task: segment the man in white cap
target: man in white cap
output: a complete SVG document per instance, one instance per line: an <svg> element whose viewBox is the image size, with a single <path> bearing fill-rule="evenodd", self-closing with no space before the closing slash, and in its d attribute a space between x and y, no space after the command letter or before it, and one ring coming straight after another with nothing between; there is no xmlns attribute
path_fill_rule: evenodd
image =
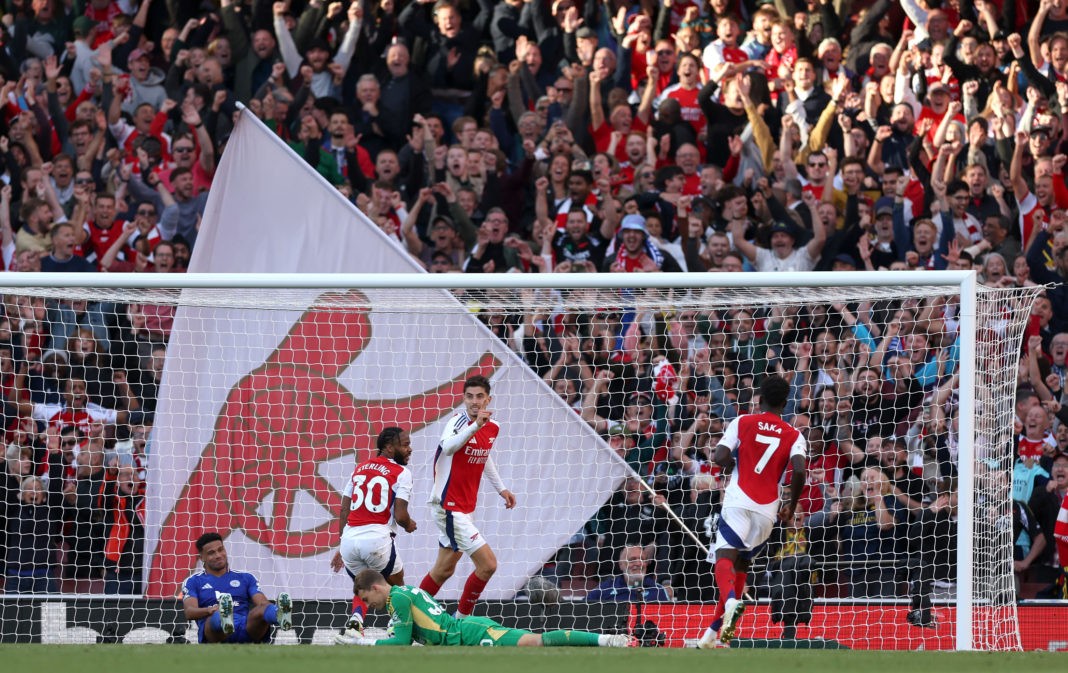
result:
<svg viewBox="0 0 1068 673"><path fill-rule="evenodd" d="M932 120L932 125L927 134L927 139L933 142L938 129L944 117L949 114L962 124L966 124L967 120L961 113L960 103L951 108L952 99L950 89L944 82L937 80L928 84L926 103L919 110L916 121L918 126L928 119ZM906 92L906 103L910 94ZM917 106L913 105L914 111Z"/></svg>
<svg viewBox="0 0 1068 673"><path fill-rule="evenodd" d="M610 258L608 270L612 272L654 272L659 271L664 259L655 244L651 243L645 223L645 218L637 214L629 214L622 219L615 258Z"/></svg>

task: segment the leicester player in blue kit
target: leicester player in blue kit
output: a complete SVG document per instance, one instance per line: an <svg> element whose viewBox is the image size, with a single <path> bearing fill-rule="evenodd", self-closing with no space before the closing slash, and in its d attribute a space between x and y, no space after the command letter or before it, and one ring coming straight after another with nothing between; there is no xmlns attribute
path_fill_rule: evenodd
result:
<svg viewBox="0 0 1068 673"><path fill-rule="evenodd" d="M272 624L288 631L292 626L292 602L288 593L280 593L275 604L271 604L265 595L260 591L257 579L249 573L231 570L221 536L217 533L205 533L196 540L196 547L204 569L192 575L183 583L182 594L184 613L187 619L196 620L199 628L198 640L202 643L254 643L269 642Z"/></svg>

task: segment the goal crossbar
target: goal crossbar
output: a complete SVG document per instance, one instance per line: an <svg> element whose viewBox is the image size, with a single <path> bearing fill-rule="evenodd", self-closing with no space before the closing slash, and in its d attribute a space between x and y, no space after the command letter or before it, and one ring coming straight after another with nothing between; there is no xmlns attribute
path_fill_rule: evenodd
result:
<svg viewBox="0 0 1068 673"><path fill-rule="evenodd" d="M535 289L562 288L589 289L632 288L668 289L672 288L833 287L926 286L961 289L969 278L975 279L975 271L932 271L920 273L908 271L858 272L801 272L789 273L759 272L736 274L636 274L622 273L581 274L418 274L404 273L350 274L338 273L276 274L256 273L244 274L210 273L186 274L179 276L147 273L101 274L89 279L81 273L52 273L45 276L33 273L5 273L2 285L13 288L41 287L70 288L85 287L127 289L139 288L150 289L170 288L207 289L344 289L348 288L379 289L417 288L422 289Z"/></svg>

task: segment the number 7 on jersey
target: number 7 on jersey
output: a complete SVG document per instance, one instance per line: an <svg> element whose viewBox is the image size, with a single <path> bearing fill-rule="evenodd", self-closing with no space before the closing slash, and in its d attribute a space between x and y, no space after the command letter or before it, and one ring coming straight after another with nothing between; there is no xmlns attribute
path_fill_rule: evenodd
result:
<svg viewBox="0 0 1068 673"><path fill-rule="evenodd" d="M775 452L779 447L781 443L780 438L762 434L758 434L754 436L757 443L767 446L760 459L753 470L755 474L761 474Z"/></svg>

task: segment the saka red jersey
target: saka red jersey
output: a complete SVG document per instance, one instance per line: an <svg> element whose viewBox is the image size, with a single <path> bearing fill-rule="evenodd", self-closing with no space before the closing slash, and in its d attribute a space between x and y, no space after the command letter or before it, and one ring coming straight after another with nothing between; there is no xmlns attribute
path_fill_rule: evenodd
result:
<svg viewBox="0 0 1068 673"><path fill-rule="evenodd" d="M799 431L776 415L771 413L740 415L728 425L720 442L732 451L736 464L725 492L724 507L735 507L756 511L774 518L778 512L780 497L779 488L792 456L806 456L806 443Z"/></svg>
<svg viewBox="0 0 1068 673"><path fill-rule="evenodd" d="M390 532L395 532L394 504L397 499L410 501L413 484L412 472L389 458L378 456L357 466L345 488L344 495L350 498L350 507L346 523L348 527L377 526L388 528Z"/></svg>
<svg viewBox="0 0 1068 673"><path fill-rule="evenodd" d="M476 506L480 481L500 429L499 425L491 420L473 434L462 448L450 455L443 450L442 443L461 432L472 423L465 410L459 410L447 423L435 455L434 470L434 490L430 502L442 505L442 509L468 514L473 512Z"/></svg>

